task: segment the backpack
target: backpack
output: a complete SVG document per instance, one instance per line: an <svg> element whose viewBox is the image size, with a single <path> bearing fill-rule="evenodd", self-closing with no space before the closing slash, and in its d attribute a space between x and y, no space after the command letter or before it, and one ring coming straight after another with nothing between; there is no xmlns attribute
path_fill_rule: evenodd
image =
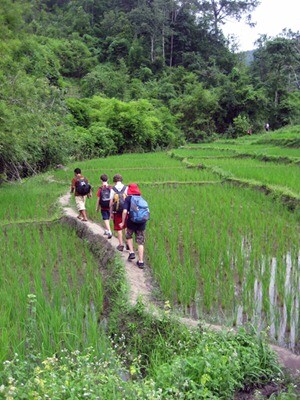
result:
<svg viewBox="0 0 300 400"><path fill-rule="evenodd" d="M82 179L78 179L75 184L76 191L78 195L84 196L90 193L91 189L91 187L87 180L84 178L80 178Z"/></svg>
<svg viewBox="0 0 300 400"><path fill-rule="evenodd" d="M104 208L109 208L110 200L110 194L111 186L105 186L100 188L100 197L99 202L101 207Z"/></svg>
<svg viewBox="0 0 300 400"><path fill-rule="evenodd" d="M136 196L134 194L131 198L129 217L130 220L135 223L143 223L149 220L150 218L150 212L148 204L146 200L141 196Z"/></svg>
<svg viewBox="0 0 300 400"><path fill-rule="evenodd" d="M127 187L124 185L122 189L120 191L114 187L112 189L115 193L114 192L113 203L113 211L116 212L120 213L123 211L125 198L128 196L125 193L125 191Z"/></svg>

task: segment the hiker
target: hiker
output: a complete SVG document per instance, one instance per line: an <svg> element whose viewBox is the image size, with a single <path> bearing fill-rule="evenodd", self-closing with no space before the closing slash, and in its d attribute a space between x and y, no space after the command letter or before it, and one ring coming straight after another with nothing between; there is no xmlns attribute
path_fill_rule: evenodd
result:
<svg viewBox="0 0 300 400"><path fill-rule="evenodd" d="M110 239L112 238L112 233L110 227L110 201L111 187L108 183L108 177L105 173L100 176L100 179L102 183L101 188L100 186L97 193L96 212L102 211L101 212L102 217L105 226L104 235L107 235L107 238Z"/></svg>
<svg viewBox="0 0 300 400"><path fill-rule="evenodd" d="M80 221L86 222L87 220L86 203L86 199L87 197L91 197L92 193L91 186L88 182L88 181L81 173L81 169L77 167L74 171L74 178L72 179L71 186L71 193L74 193L76 206L78 210L79 214L77 217Z"/></svg>
<svg viewBox="0 0 300 400"><path fill-rule="evenodd" d="M122 217L123 207L124 201L127 195L127 187L122 183L123 179L120 174L116 174L113 178L114 185L111 190L110 199L110 216L114 223L114 229L117 233L117 236L119 243L116 250L123 251L124 247L123 240L123 229L126 229L126 224L125 222L121 228L120 224L122 221Z"/></svg>
<svg viewBox="0 0 300 400"><path fill-rule="evenodd" d="M126 224L127 227L126 232L126 237L128 246L130 252L128 258L129 261L134 260L136 256L133 249L133 234L135 234L135 239L138 246L138 258L137 265L140 269L144 269L144 251L145 235L146 223L150 215L148 205L146 201L142 198L140 190L137 184L133 183L128 185L127 196L124 203L124 207L122 215L122 221L120 225L121 229Z"/></svg>
<svg viewBox="0 0 300 400"><path fill-rule="evenodd" d="M270 127L268 122L267 124L266 122L265 127L266 132L268 132Z"/></svg>

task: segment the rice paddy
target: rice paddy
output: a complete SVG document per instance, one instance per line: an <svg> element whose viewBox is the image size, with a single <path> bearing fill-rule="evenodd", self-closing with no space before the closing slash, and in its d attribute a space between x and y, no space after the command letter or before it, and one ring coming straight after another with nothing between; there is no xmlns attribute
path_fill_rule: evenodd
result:
<svg viewBox="0 0 300 400"><path fill-rule="evenodd" d="M185 313L210 322L232 326L252 323L258 330L267 329L274 340L295 350L299 349L300 331L299 311L300 271L299 221L285 206L260 192L223 182L213 169L186 168L185 163L164 153L124 155L78 163L26 182L1 188L1 242L2 266L0 270L1 296L1 322L2 330L0 359L17 350L26 351L24 339L31 315L29 294L36 297L35 326L46 356L55 349L91 344L96 346L99 329L97 318L103 307L103 289L96 263L85 245L69 228L60 226L59 222L52 222L60 216L57 197L69 190L74 168L79 166L94 188L100 186L99 175L107 172L111 184L114 173L122 174L124 183L137 182L150 205L151 217L147 227L146 262L159 286L163 300L171 303L172 307L178 307ZM249 159L237 159L234 151L206 149L204 145L201 149L178 149L174 152L196 165L199 160L209 167L218 167L235 176L285 188L299 196L299 167ZM95 196L87 202L88 216L101 224L100 215L95 213Z"/></svg>
<svg viewBox="0 0 300 400"><path fill-rule="evenodd" d="M300 195L300 167L290 164L286 165L268 162L267 163L256 160L250 159L208 159L203 162L204 166L211 167L217 167L226 172L228 172L233 176L239 178L258 181L264 184L279 186L293 192L297 195Z"/></svg>
<svg viewBox="0 0 300 400"><path fill-rule="evenodd" d="M1 266L0 273L1 289L0 294L0 323L1 327L0 346L0 360L4 360L8 355L14 352L23 354L30 350L31 345L43 355L50 355L63 348L82 348L89 345L97 345L99 332L98 317L102 310L103 294L101 277L97 267L97 263L88 249L87 245L79 240L74 231L58 223L46 224L16 225L7 226L1 230L0 237ZM35 343L27 343L28 329L34 330L30 336L35 338Z"/></svg>

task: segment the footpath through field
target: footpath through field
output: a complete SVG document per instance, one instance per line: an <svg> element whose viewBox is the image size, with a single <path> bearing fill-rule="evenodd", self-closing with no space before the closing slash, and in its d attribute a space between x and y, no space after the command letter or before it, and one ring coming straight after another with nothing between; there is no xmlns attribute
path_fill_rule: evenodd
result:
<svg viewBox="0 0 300 400"><path fill-rule="evenodd" d="M141 299L148 309L151 304L151 309L155 311L156 306L152 301L152 292L153 288L150 279L148 270L142 270L136 267L135 264L127 260L128 254L127 250L122 252L118 252L124 264L129 288L129 299L131 305L135 305L139 298ZM270 344L271 348L277 353L279 362L295 376L300 376L300 355L297 355L286 349ZM60 198L60 203L63 208L64 214L68 217L76 220L80 224L85 224L92 234L96 235L103 236L103 228L97 223L90 221L82 222L77 219L77 212L69 206L71 195L68 193ZM179 318L181 322L190 327L196 327L200 324L198 320L187 318ZM118 240L114 236L107 242L116 250L118 244ZM215 330L222 330L227 328L220 326L210 324L205 327ZM158 308L156 313L159 313Z"/></svg>

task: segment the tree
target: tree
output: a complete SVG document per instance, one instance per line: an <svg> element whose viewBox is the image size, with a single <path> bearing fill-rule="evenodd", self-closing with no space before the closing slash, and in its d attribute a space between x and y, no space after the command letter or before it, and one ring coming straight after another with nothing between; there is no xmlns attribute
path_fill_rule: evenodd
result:
<svg viewBox="0 0 300 400"><path fill-rule="evenodd" d="M215 35L219 35L220 31L219 26L225 23L226 19L233 18L239 22L246 13L246 22L251 26L255 25L251 21L251 14L260 3L260 1L258 0L200 0L199 10L203 13L204 18L206 18L212 26L213 31Z"/></svg>
<svg viewBox="0 0 300 400"><path fill-rule="evenodd" d="M285 31L282 36L271 39L263 35L258 42L259 48L254 53L254 60L252 66L253 75L259 78L260 83L264 88L269 98L269 109L272 127L280 127L287 123L287 115L293 110L286 107L288 103L287 99L291 93L299 91L300 85L300 47L298 33L291 37L290 31L287 36Z"/></svg>

